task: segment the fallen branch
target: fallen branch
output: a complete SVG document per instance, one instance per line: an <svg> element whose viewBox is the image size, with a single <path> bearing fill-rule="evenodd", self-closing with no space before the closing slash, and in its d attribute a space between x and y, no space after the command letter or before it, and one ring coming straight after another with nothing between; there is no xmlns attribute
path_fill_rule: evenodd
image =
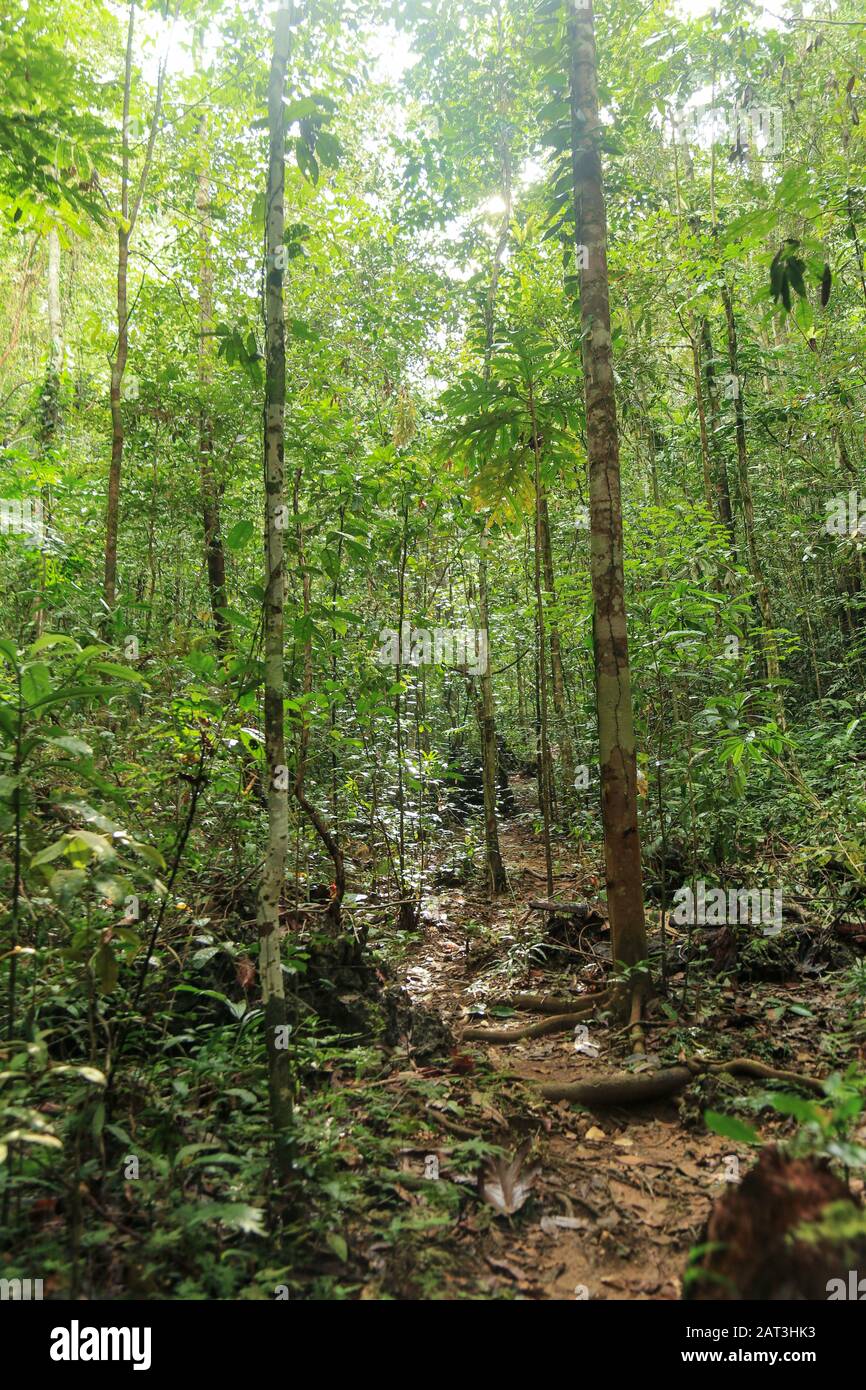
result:
<svg viewBox="0 0 866 1390"><path fill-rule="evenodd" d="M530 900L528 907L532 910L577 917L583 919L595 916L603 921L603 915L596 905L583 901L559 901L547 899L541 900Z"/></svg>
<svg viewBox="0 0 866 1390"><path fill-rule="evenodd" d="M589 1106L611 1106L655 1100L679 1092L699 1075L727 1073L783 1082L801 1087L823 1095L823 1083L820 1078L775 1068L754 1059L739 1058L724 1062L702 1062L691 1058L686 1064L641 1075L627 1075L611 1077L597 1082L557 1083L541 1086L541 1093L546 1099L574 1101Z"/></svg>

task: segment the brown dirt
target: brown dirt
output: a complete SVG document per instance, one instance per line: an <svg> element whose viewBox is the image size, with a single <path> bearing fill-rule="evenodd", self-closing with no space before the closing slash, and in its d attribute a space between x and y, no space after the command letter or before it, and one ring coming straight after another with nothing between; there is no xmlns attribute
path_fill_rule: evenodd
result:
<svg viewBox="0 0 866 1390"><path fill-rule="evenodd" d="M717 1199L730 1189L732 1172L745 1173L755 1153L707 1130L702 1118L706 1094L621 1110L587 1111L563 1102L548 1105L525 1090L521 1121L490 1106L484 1137L514 1152L529 1133L542 1166L530 1199L518 1214L487 1220L464 1216L454 1250L456 1285L476 1296L544 1299L679 1299L690 1248L696 1244ZM401 982L415 1001L439 1010L457 1036L479 1006L518 988L558 994L598 986L609 951L606 927L587 929L567 951L505 974L506 957L539 937L539 917L526 908L543 890L543 857L527 815L502 827L502 848L512 892L490 905L479 888L449 888L426 898L421 919L423 937L404 966ZM741 1055L753 1048L758 1031L764 1060L821 1073L830 1067L815 1056L814 1030L834 1009L828 984L813 977L782 985L719 986L712 1001L690 995L688 1011L671 1020L656 1001L650 1006L647 1033L648 1066L663 1053L667 1062L703 1046L712 1057ZM529 1083L595 1079L629 1065L628 1034L610 1020L589 1018L585 1039L598 1050L595 1056L576 1051L572 1034L499 1045L479 1042L459 1043L452 1070L507 1076ZM581 869L573 845L559 842L555 897L560 900L597 899L600 884L591 867ZM507 1027L541 1016L521 1013L508 1020L493 1015L479 1021ZM809 1009L809 1018L791 1009L796 1004ZM739 1089L723 1079L730 1095Z"/></svg>

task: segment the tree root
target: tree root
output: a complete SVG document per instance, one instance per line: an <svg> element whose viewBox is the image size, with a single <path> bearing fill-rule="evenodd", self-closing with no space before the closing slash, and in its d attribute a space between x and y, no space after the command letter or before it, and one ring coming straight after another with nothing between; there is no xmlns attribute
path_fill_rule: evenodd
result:
<svg viewBox="0 0 866 1390"><path fill-rule="evenodd" d="M552 1014L566 1014L596 1003L599 999L606 1003L610 990L574 996L547 996L534 993L520 992L497 1001L499 1004L519 1010Z"/></svg>
<svg viewBox="0 0 866 1390"><path fill-rule="evenodd" d="M641 1075L625 1075L612 1077L596 1082L556 1083L542 1086L540 1090L545 1099L574 1101L589 1106L612 1106L649 1101L676 1094L700 1074L728 1073L784 1082L824 1095L822 1079L808 1075L774 1068L755 1059L739 1058L725 1062L703 1062L692 1059L682 1065Z"/></svg>
<svg viewBox="0 0 866 1390"><path fill-rule="evenodd" d="M550 1035L569 1030L592 1014L600 1004L608 1002L609 991L590 997L582 1008L565 1013L560 1013L537 1023L511 1029L493 1029L477 1027L471 1027L464 1030L462 1036L464 1041L485 1041L497 1043L509 1043L513 1041Z"/></svg>

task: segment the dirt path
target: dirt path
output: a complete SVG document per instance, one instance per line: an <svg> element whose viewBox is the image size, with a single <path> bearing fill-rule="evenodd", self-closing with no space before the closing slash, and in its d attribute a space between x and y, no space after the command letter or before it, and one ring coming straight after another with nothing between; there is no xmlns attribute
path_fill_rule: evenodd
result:
<svg viewBox="0 0 866 1390"><path fill-rule="evenodd" d="M471 1072L477 1072L479 1089L489 1074L535 1081L590 1079L628 1066L628 1039L609 1022L589 1020L586 1031L501 1045L479 1042L459 1043L454 1070L470 1072L468 1092L488 1121L491 1137L512 1153L529 1136L540 1165L529 1202L515 1217L464 1223L455 1258L485 1271L480 1283L531 1299L679 1299L690 1248L696 1244L713 1202L748 1158L731 1143L708 1130L703 1120L704 1096L592 1113L564 1102L529 1104L521 1124L472 1088ZM529 947L542 936L540 917L527 911L527 900L544 894L543 856L532 830L532 811L527 810L503 827L502 846L513 893L491 905L468 889L448 887L425 901L422 938L407 963L401 980L415 1002L433 1007L447 1019L458 1036L472 1014L514 988L557 993L598 978L609 950L606 923L564 952L549 954L541 965L533 965ZM664 1050L668 1062L681 1037L688 1050L704 1044L715 1057L742 1053L743 1026L764 1025L781 999L810 1000L809 1018L816 1022L824 989L828 1016L833 1004L822 982L805 978L792 985L721 986L724 1008L716 1014L717 1036L698 1027L694 1013L682 1023L651 1009L647 1051ZM561 900L595 900L599 885L590 868L575 871L576 853L562 840L555 851L563 872L556 875L555 897ZM779 1052L815 1063L815 1047L797 1045L797 1030L810 1027L795 1011ZM489 1016L486 1021L500 1027L534 1020L523 1013L507 1020ZM529 967L516 979L513 966L523 962Z"/></svg>

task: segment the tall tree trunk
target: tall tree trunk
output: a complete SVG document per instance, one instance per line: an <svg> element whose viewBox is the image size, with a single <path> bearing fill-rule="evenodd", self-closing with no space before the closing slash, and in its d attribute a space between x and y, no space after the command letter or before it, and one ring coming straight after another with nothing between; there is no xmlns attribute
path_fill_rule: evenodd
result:
<svg viewBox="0 0 866 1390"><path fill-rule="evenodd" d="M220 522L220 496L213 469L214 430L208 395L213 373L213 270L210 246L211 218L210 180L208 175L207 116L202 116L199 126L199 170L196 203L199 222L199 342L198 365L199 399L199 459L205 553L209 596L218 648L223 653L227 648L228 623L222 611L227 604L225 561Z"/></svg>
<svg viewBox="0 0 866 1390"><path fill-rule="evenodd" d="M689 336L692 350L695 396L699 422L704 499L711 516L715 511L711 459L702 381L700 337L691 326Z"/></svg>
<svg viewBox="0 0 866 1390"><path fill-rule="evenodd" d="M481 730L482 774L483 782L485 838L488 889L493 895L507 890L507 879L501 855L498 832L497 808L498 754L492 675L488 658L480 675L479 719ZM487 636L487 648L489 652L489 616L487 558L482 548L478 573L479 597L479 616L482 630Z"/></svg>
<svg viewBox="0 0 866 1390"><path fill-rule="evenodd" d="M729 368L734 385L734 401L738 472L738 490L749 566L755 586L763 629L762 641L767 675L770 685L776 685L779 678L779 662L773 631L773 612L756 542L753 502L749 476L742 381L740 376L737 335L731 295L727 283L723 282L722 295L726 318ZM776 696L781 711L781 694L776 688Z"/></svg>
<svg viewBox="0 0 866 1390"><path fill-rule="evenodd" d="M709 324L705 316L701 322L701 353L709 407L710 425L709 444L714 464L714 484L717 500L719 518L729 533L732 549L736 548L736 539L727 466L724 451L719 444L720 410L718 388L715 373L715 358Z"/></svg>
<svg viewBox="0 0 866 1390"><path fill-rule="evenodd" d="M277 1161L282 1177L288 1178L290 1170L290 1130L293 1114L286 1003L281 959L279 910L288 846L288 773L285 761L284 705L284 529L285 508L284 465L285 355L282 254L276 256L284 241L285 124L284 92L293 11L283 7L276 15L268 95L269 143L266 225L266 277L265 322L266 370L264 413L265 516L264 697L265 747L268 772L268 843L259 891L257 917L260 946L259 963L263 995L271 1116L275 1134Z"/></svg>
<svg viewBox="0 0 866 1390"><path fill-rule="evenodd" d="M596 692L607 891L614 961L631 967L647 955L637 811L636 754L625 611L619 451L612 358L606 242L606 213L599 146L602 130L598 116L597 78L593 12L590 0L585 8L575 10L569 20L571 147L576 243L587 251L580 256L580 300L589 480Z"/></svg>
<svg viewBox="0 0 866 1390"><path fill-rule="evenodd" d="M548 702L546 658L546 643L542 573L541 485L540 468L541 457L533 387L529 384L529 405L533 439L535 504L534 579L538 644L538 690L539 694L538 749L538 775L543 831L547 891L549 898L554 894L551 838L551 780L550 776Z"/></svg>
<svg viewBox="0 0 866 1390"><path fill-rule="evenodd" d="M110 403L112 430L112 442L107 505L103 599L109 611L114 608L116 597L120 486L124 439L121 399L122 382L128 355L128 321L127 290L129 235L129 124L135 9L134 0L130 2L126 51L123 105L121 196L121 220L118 226L118 247L116 289L117 336L115 355L110 364Z"/></svg>
<svg viewBox="0 0 866 1390"><path fill-rule="evenodd" d="M498 755L494 694L492 675L489 658L480 676L481 698L479 704L479 713L484 809L485 842L488 888L493 895L505 891L507 882L499 841L497 814ZM501 159L504 211L485 303L485 337L484 380L489 381L494 332L495 304L503 257L507 245L512 207L512 175L509 133L507 128L501 135ZM481 544L478 573L479 605L479 619L489 654L489 602L486 545L488 540L484 537ZM502 19L500 10L498 22L501 43ZM503 99L500 85L499 97L500 107Z"/></svg>
<svg viewBox="0 0 866 1390"><path fill-rule="evenodd" d="M573 747L570 731L560 633L558 623L551 618L549 625L549 639L552 692L562 773L562 795L558 798L561 811L566 813L573 808L575 799L575 771ZM540 494L540 511L543 564L546 590L554 607L557 603L547 497L543 485Z"/></svg>
<svg viewBox="0 0 866 1390"><path fill-rule="evenodd" d="M408 557L408 494L404 493L402 508L402 526L398 570L398 626L397 661L395 672L395 720L397 768L398 851L400 908L398 917L400 930L411 931L418 925L414 903L409 900L409 886L406 880L405 829L405 786L402 681L404 633L404 624L406 605L406 589L405 580Z"/></svg>
<svg viewBox="0 0 866 1390"><path fill-rule="evenodd" d="M53 445L61 423L61 378L64 351L60 291L61 251L58 231L52 227L48 235L47 302L49 345L47 364L41 399L40 432L42 450L47 452ZM47 585L47 554L44 544L40 539L39 576L39 593L34 616L35 636L42 636L45 618L45 593ZM42 513L45 525L50 527L52 520L52 499L50 483L41 488Z"/></svg>
<svg viewBox="0 0 866 1390"><path fill-rule="evenodd" d="M155 104L144 163L134 198L130 201L129 158L129 126L135 9L135 2L130 0L124 79L121 178L121 218L118 227L117 291L116 295L117 337L115 356L110 362L110 398L112 429L112 446L106 520L103 597L108 610L113 609L116 600L120 486L124 443L124 433L121 406L122 383L128 356L128 297L127 293L129 245L149 176L162 104L166 62L160 63Z"/></svg>
<svg viewBox="0 0 866 1390"><path fill-rule="evenodd" d="M346 886L344 857L336 834L331 831L325 819L307 795L305 782L310 732L309 718L312 706L313 680L313 658L311 604L311 577L306 558L305 537L300 517L300 494L301 468L295 471L293 499L298 566L301 575L303 611L307 633L303 646L302 692L304 697L298 746L294 786L295 799L313 826L333 864L334 876L332 893L327 912L328 920L335 929L339 929L341 922L341 908Z"/></svg>
<svg viewBox="0 0 866 1390"><path fill-rule="evenodd" d="M63 333L60 293L61 253L59 236L56 228L51 228L48 237L48 264L47 301L50 344L49 353L49 364L51 371L59 375L62 369L63 349Z"/></svg>

